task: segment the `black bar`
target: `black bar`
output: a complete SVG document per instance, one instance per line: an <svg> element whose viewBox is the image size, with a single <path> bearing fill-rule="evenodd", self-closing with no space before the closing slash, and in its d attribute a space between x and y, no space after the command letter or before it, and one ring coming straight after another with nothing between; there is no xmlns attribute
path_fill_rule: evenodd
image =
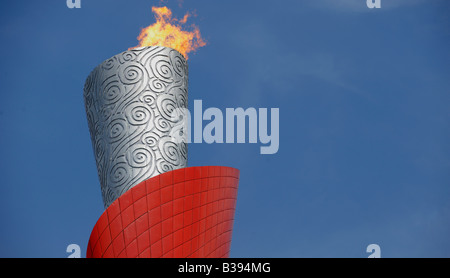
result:
<svg viewBox="0 0 450 278"><path fill-rule="evenodd" d="M384 277L388 274L415 274L422 268L433 272L441 269L446 273L450 263L449 259L371 259L365 258L359 259L286 259L266 258L200 259L67 259L0 259L1 266L5 274L9 267L16 276L22 271L37 273L58 273L62 275L75 274L82 278L99 275L103 278L115 277L138 278L143 277L147 278L158 277L166 278L177 277L225 277L246 276L269 277L273 276L280 277L322 277L320 275L357 274L361 277L373 276Z"/></svg>

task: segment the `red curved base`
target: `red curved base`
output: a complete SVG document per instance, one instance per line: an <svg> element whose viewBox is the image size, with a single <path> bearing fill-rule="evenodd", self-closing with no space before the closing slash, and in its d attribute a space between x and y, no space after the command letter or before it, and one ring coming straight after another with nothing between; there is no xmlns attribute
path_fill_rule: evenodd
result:
<svg viewBox="0 0 450 278"><path fill-rule="evenodd" d="M171 258L225 258L229 256L239 179L239 170L227 167L211 166L179 169L156 176L133 187L110 205L100 217L92 231L87 248L86 258L158 258L162 257Z"/></svg>

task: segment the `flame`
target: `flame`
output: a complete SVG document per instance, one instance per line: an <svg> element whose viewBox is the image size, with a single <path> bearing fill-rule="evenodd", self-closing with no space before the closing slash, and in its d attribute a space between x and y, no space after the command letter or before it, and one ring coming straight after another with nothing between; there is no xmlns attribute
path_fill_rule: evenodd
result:
<svg viewBox="0 0 450 278"><path fill-rule="evenodd" d="M193 30L191 32L183 30L183 26L187 21L190 16L189 12L181 19L172 18L172 11L166 7L152 7L152 11L155 15L156 19L156 23L147 27L142 29L138 37L139 45L129 49L148 46L161 46L173 48L182 54L188 60L188 53L195 51L199 48L205 46L206 42L202 39L198 26L192 25Z"/></svg>

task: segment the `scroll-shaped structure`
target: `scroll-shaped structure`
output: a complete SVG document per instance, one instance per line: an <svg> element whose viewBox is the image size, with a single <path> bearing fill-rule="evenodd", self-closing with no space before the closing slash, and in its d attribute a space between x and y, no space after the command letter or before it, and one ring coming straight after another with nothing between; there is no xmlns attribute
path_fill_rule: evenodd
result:
<svg viewBox="0 0 450 278"><path fill-rule="evenodd" d="M229 257L239 181L239 170L230 167L210 166L187 168L187 121L188 67L185 59L178 51L165 47L144 47L123 52L107 60L94 69L87 79L84 90L85 107L98 171L105 210L93 228L87 247L86 258L111 258L124 257L128 258L191 257Z"/></svg>
<svg viewBox="0 0 450 278"><path fill-rule="evenodd" d="M188 66L184 57L174 49L163 47L143 47L121 53L105 61L94 69L87 79L84 89L84 99L90 133L95 156L103 200L105 208L127 191L134 186L157 175L187 166L187 141L173 140L174 129L183 121L183 117L174 117L173 112L187 109L188 97Z"/></svg>

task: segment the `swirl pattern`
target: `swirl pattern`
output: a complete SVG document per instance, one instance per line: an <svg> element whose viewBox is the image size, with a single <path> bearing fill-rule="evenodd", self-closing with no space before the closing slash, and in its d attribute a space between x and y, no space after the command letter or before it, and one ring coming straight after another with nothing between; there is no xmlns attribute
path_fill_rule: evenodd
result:
<svg viewBox="0 0 450 278"><path fill-rule="evenodd" d="M108 82L102 89L102 95L106 104L113 104L119 100L121 95L121 87L119 82L115 81L111 82Z"/></svg>
<svg viewBox="0 0 450 278"><path fill-rule="evenodd" d="M179 134L180 118L174 118L172 114L176 111L182 109L187 109L187 97L188 73L186 61L182 55L173 49L162 47L146 47L123 52L105 61L93 70L87 79L84 88L84 97L88 123L100 182L103 201L106 208L125 192L137 184L159 174L187 166L187 144L183 141L173 140L172 134Z"/></svg>
<svg viewBox="0 0 450 278"><path fill-rule="evenodd" d="M125 111L125 115L127 119L129 124L136 126L145 125L149 123L152 117L151 114L150 110L146 106L139 102L140 103L134 103L126 107Z"/></svg>

